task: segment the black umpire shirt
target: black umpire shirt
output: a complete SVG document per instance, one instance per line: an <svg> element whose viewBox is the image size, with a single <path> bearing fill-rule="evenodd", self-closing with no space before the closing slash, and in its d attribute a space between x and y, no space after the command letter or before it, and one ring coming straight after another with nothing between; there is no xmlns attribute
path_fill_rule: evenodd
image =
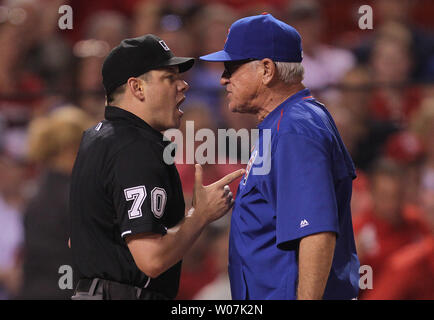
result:
<svg viewBox="0 0 434 320"><path fill-rule="evenodd" d="M184 216L185 205L180 179L175 165L167 165L163 158L163 150L171 142L163 141L163 135L137 116L121 108L107 106L105 112L105 120L84 132L72 175L70 201L71 227L71 246L75 263L75 275L81 278L101 278L152 290L163 294L169 298L175 298L178 291L181 266L181 261L155 279L151 279L138 269L125 242L125 236L148 232L165 235L167 229L176 225Z"/></svg>

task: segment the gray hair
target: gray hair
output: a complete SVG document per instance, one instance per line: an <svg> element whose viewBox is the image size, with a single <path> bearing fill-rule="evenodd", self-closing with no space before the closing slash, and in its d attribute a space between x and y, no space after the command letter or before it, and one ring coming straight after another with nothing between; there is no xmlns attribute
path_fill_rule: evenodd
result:
<svg viewBox="0 0 434 320"><path fill-rule="evenodd" d="M304 77L304 69L301 63L285 62L275 62L279 79L288 84L297 83L302 81Z"/></svg>

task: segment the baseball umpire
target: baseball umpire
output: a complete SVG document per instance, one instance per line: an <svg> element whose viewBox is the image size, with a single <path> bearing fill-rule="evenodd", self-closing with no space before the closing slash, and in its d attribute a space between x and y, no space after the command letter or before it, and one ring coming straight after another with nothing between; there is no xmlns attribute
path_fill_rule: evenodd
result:
<svg viewBox="0 0 434 320"><path fill-rule="evenodd" d="M153 35L146 35L141 37L123 40L107 57L102 67L103 83L106 91L107 103L105 110L105 120L84 133L73 170L70 197L71 231L70 243L75 263L75 271L79 279L73 299L93 300L108 299L138 299L147 300L175 298L178 290L182 257L207 224L223 216L233 205L232 194L227 185L243 174L243 170L236 171L209 186L202 186L202 168L197 164L193 207L186 216L182 187L176 167L165 159L164 151L170 142L163 140L162 130L179 127L182 111L178 108L184 99L188 85L179 75L193 66L194 59L175 57L164 41Z"/></svg>
<svg viewBox="0 0 434 320"><path fill-rule="evenodd" d="M260 132L244 176L239 185L231 220L229 259L229 272L233 299L350 299L358 297L359 263L355 247L350 207L352 180L356 177L353 162L343 143L333 120L325 106L318 102L302 84L303 76L301 38L295 29L265 13L236 21L231 27L223 50L201 57L202 61L223 61L225 69L220 82L225 86L228 93L229 109L233 112L257 114Z"/></svg>

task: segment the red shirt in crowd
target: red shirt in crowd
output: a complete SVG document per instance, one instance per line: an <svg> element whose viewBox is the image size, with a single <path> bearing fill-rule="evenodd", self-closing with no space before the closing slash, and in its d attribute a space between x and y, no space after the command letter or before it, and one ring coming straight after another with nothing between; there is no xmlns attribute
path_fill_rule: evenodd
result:
<svg viewBox="0 0 434 320"><path fill-rule="evenodd" d="M423 241L414 244L410 244L399 250L386 261L387 267L374 281L374 289L366 291L364 298L372 300L409 300L413 299L430 300L434 299L434 235L427 235Z"/></svg>
<svg viewBox="0 0 434 320"><path fill-rule="evenodd" d="M179 289L178 294L176 298L178 300L189 300L193 299L196 294L204 287L215 279L218 274L216 267L216 263L214 260L214 258L206 254L198 263L194 268L187 268L185 264L183 266L180 281Z"/></svg>
<svg viewBox="0 0 434 320"><path fill-rule="evenodd" d="M360 214L354 221L354 231L356 236L357 248L361 265L367 265L371 266L373 273L374 291L377 277L388 270L388 259L394 254L401 251L407 245L416 243L421 241L428 231L423 222L422 215L417 207L406 205L403 210L403 221L399 226L395 226L388 222L377 217L372 209L366 211ZM361 291L360 298L365 298L365 293L371 290Z"/></svg>
<svg viewBox="0 0 434 320"><path fill-rule="evenodd" d="M370 104L370 108L372 116L377 120L382 121L391 121L398 122L403 124L407 124L413 113L419 108L422 96L419 88L415 87L403 88L399 100L400 98L400 106L397 110L397 106L393 106L393 102L388 98L383 91L379 90L375 91L372 96Z"/></svg>

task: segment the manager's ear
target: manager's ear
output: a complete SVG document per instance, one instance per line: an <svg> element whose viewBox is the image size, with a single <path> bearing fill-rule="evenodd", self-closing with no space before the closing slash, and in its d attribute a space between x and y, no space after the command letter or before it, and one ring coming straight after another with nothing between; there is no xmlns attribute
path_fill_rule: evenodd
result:
<svg viewBox="0 0 434 320"><path fill-rule="evenodd" d="M267 58L261 60L261 63L263 67L263 76L262 80L264 85L267 85L271 83L273 79L277 76L277 69L275 64L271 59Z"/></svg>
<svg viewBox="0 0 434 320"><path fill-rule="evenodd" d="M127 87L131 94L135 97L141 101L143 101L145 98L144 81L138 78L132 77L128 79L127 83Z"/></svg>

